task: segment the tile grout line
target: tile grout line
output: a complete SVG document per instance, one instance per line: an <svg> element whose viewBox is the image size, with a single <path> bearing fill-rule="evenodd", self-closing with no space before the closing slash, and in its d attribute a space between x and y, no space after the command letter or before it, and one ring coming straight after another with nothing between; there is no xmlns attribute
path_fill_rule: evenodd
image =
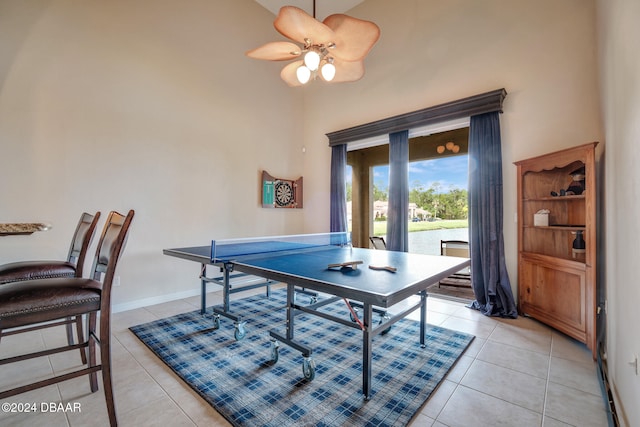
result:
<svg viewBox="0 0 640 427"><path fill-rule="evenodd" d="M549 386L551 373L551 364L553 352L554 344L555 340L552 333L551 338L551 344L549 354L549 359L547 372L547 376L545 384L545 390L543 404L542 416L541 423L541 427L544 427L545 422L546 410L547 403L548 397Z"/></svg>
<svg viewBox="0 0 640 427"><path fill-rule="evenodd" d="M456 392L461 385L461 383L468 371L468 370L477 358L477 357L488 342L488 338L487 338L478 351L472 358L474 360L470 364L466 371L461 376L459 381L455 382L455 386L453 390L442 406L442 407L438 412L434 421L443 425L447 425L445 423L439 420L440 416L449 402ZM445 321L454 316L450 313ZM469 347L459 356L464 356ZM447 375L443 379L443 381L447 379Z"/></svg>
<svg viewBox="0 0 640 427"><path fill-rule="evenodd" d="M440 416L446 407L450 400L453 395L454 395L460 384L460 382L456 382L456 384L452 392L448 397L438 412L434 420L434 423L439 423L445 425L447 425L439 420ZM452 317L452 314L447 314L447 316L442 323L445 323L448 319ZM470 343L466 350L459 356L461 357L469 350ZM448 375L445 375L440 384L440 385L447 379ZM427 404L428 400L424 403ZM462 380L463 375L460 380ZM475 361L475 355L474 358Z"/></svg>
<svg viewBox="0 0 640 427"><path fill-rule="evenodd" d="M119 340L116 336L112 334L112 341L115 340L119 342L119 343L127 353L139 366L148 376L162 391L178 408L187 418L195 424L195 422L186 414L181 406L175 400L170 394L157 380L135 356L123 342ZM138 408L131 409L120 414L118 414L118 419L123 414L128 414L134 412L141 407L136 407ZM145 404L156 402L152 401L150 402L146 402ZM115 387L114 388L114 397L115 395ZM115 380L113 385L115 386Z"/></svg>

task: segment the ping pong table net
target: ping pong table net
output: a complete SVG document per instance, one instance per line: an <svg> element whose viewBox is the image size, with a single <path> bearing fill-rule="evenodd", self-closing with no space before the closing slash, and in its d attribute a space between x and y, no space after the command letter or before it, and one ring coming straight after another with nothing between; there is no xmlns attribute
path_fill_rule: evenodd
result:
<svg viewBox="0 0 640 427"><path fill-rule="evenodd" d="M315 250L328 246L351 247L351 234L348 232L333 232L331 233L324 233L260 237L252 238L212 240L211 247L211 258L212 262L221 262L232 261L239 258L258 255L281 254L288 252L297 252L311 250Z"/></svg>

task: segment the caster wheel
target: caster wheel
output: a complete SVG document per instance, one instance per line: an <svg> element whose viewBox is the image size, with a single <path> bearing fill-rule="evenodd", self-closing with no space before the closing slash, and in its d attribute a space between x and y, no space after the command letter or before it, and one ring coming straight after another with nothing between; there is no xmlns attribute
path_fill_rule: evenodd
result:
<svg viewBox="0 0 640 427"><path fill-rule="evenodd" d="M271 362L272 364L276 364L278 362L279 358L279 346L277 341L272 341L271 346Z"/></svg>
<svg viewBox="0 0 640 427"><path fill-rule="evenodd" d="M303 371L303 375L306 380L311 381L314 379L315 375L315 362L310 358L304 358L302 369Z"/></svg>
<svg viewBox="0 0 640 427"><path fill-rule="evenodd" d="M218 315L214 315L213 320L213 329L217 329L216 330L220 328L220 316Z"/></svg>
<svg viewBox="0 0 640 427"><path fill-rule="evenodd" d="M242 340L246 335L246 331L244 327L244 323L240 323L236 325L234 333L234 338L238 341Z"/></svg>

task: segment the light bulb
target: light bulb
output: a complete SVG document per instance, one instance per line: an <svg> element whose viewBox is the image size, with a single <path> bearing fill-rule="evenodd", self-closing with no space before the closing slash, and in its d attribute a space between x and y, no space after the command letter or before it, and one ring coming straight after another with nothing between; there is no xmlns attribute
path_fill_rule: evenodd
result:
<svg viewBox="0 0 640 427"><path fill-rule="evenodd" d="M452 149L453 153L458 153L460 149L460 148L456 143Z"/></svg>
<svg viewBox="0 0 640 427"><path fill-rule="evenodd" d="M297 69L296 73L298 81L302 84L306 84L309 80L311 75L311 71L306 66L302 65Z"/></svg>
<svg viewBox="0 0 640 427"><path fill-rule="evenodd" d="M445 146L440 145L440 146L437 147L437 152L438 154L442 154L445 150Z"/></svg>
<svg viewBox="0 0 640 427"><path fill-rule="evenodd" d="M327 63L322 66L321 71L324 80L328 81L332 81L335 76L336 70L335 66L331 63Z"/></svg>
<svg viewBox="0 0 640 427"><path fill-rule="evenodd" d="M309 70L313 71L317 70L320 62L320 55L316 52L312 50L310 50L305 54L304 58L304 62L306 66Z"/></svg>

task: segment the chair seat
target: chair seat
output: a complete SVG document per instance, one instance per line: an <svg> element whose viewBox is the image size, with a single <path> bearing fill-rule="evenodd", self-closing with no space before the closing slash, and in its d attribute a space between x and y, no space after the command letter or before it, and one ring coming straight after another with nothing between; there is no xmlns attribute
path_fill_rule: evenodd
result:
<svg viewBox="0 0 640 427"><path fill-rule="evenodd" d="M472 288L471 278L469 274L454 274L439 281L439 285L445 286L458 287L465 287Z"/></svg>
<svg viewBox="0 0 640 427"><path fill-rule="evenodd" d="M0 285L12 282L38 279L64 277L74 277L76 272L76 267L73 263L65 261L23 261L21 262L16 262L0 265Z"/></svg>
<svg viewBox="0 0 640 427"><path fill-rule="evenodd" d="M99 311L102 286L100 282L91 279L71 277L33 280L10 283L0 286L0 327L4 329L17 327L35 323L44 322L93 311Z"/></svg>

